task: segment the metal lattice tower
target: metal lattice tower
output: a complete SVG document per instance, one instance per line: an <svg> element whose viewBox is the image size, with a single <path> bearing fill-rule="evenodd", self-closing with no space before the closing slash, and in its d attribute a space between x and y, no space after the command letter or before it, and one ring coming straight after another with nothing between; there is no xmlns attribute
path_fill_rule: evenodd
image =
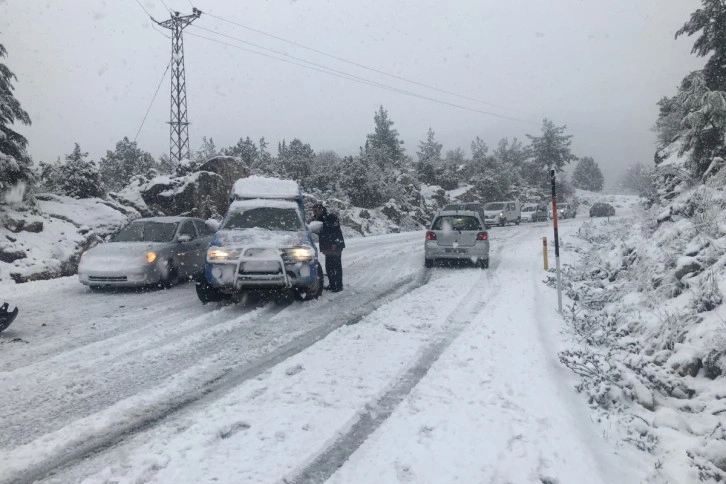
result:
<svg viewBox="0 0 726 484"><path fill-rule="evenodd" d="M194 14L183 16L178 12L173 12L170 19L162 22L155 22L160 26L169 29L171 33L172 50L171 55L171 86L170 123L170 158L172 165L178 165L181 160L188 159L190 155L187 113L187 103L184 60L184 55L182 31L194 21L201 16L202 12L196 8L192 8Z"/></svg>

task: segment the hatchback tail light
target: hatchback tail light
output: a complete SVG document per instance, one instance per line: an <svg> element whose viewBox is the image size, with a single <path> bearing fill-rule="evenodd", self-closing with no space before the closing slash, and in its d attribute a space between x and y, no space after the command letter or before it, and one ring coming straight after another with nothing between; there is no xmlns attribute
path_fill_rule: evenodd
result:
<svg viewBox="0 0 726 484"><path fill-rule="evenodd" d="M436 233L432 231L428 231L426 234L426 240L429 241L433 241L437 240L437 238Z"/></svg>
<svg viewBox="0 0 726 484"><path fill-rule="evenodd" d="M485 230L484 232L479 232L477 235L476 240L479 241L487 241L488 239L488 234Z"/></svg>

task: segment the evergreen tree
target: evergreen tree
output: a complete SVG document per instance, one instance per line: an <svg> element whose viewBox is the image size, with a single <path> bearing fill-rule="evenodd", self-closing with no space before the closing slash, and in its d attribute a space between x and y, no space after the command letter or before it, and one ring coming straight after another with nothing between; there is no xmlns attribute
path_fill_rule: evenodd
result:
<svg viewBox="0 0 726 484"><path fill-rule="evenodd" d="M81 151L79 144L75 143L72 153L66 155L63 162L59 161L51 165L41 163L41 182L44 188L55 193L76 198L102 197L104 193L100 172L95 162L87 159L88 153Z"/></svg>
<svg viewBox="0 0 726 484"><path fill-rule="evenodd" d="M219 154L214 143L213 138L207 139L205 135L202 139L202 144L199 150L195 154L194 159L196 163L200 165Z"/></svg>
<svg viewBox="0 0 726 484"><path fill-rule="evenodd" d="M435 141L434 132L430 127L427 133L427 137L426 141L421 141L419 145L419 151L417 152L418 160L416 164L416 168L420 180L427 184L431 185L436 184L436 172L441 164L441 156L442 144Z"/></svg>
<svg viewBox="0 0 726 484"><path fill-rule="evenodd" d="M303 188L312 191L316 190L322 193L330 193L334 191L337 181L341 176L340 170L341 168L341 158L333 151L321 151L315 155L312 161L310 169L310 174L303 182Z"/></svg>
<svg viewBox="0 0 726 484"><path fill-rule="evenodd" d="M618 183L618 188L626 192L643 195L650 183L651 176L651 172L639 163L633 165L626 168Z"/></svg>
<svg viewBox="0 0 726 484"><path fill-rule="evenodd" d="M403 141L399 139L399 134L397 130L392 127L394 122L388 118L388 113L381 105L379 109L374 115L374 122L375 124L374 133L368 134L365 146L365 154L371 159L375 160L376 164L381 168L388 166L399 166L404 157Z"/></svg>
<svg viewBox="0 0 726 484"><path fill-rule="evenodd" d="M300 182L307 178L310 174L311 167L315 154L309 144L303 143L300 139L295 138L287 145L284 139L278 146L278 151L277 164L283 176Z"/></svg>
<svg viewBox="0 0 726 484"><path fill-rule="evenodd" d="M257 166L259 161L260 151L254 142L248 137L244 138L246 139L240 138L236 145L222 150L223 155L239 158L249 167Z"/></svg>
<svg viewBox="0 0 726 484"><path fill-rule="evenodd" d="M152 155L139 149L135 141L131 141L125 136L122 140L117 143L114 151L107 151L106 157L101 159L100 166L101 175L104 183L111 191L118 191L128 184L133 176L140 175L144 175L150 178L156 171L156 163Z"/></svg>
<svg viewBox="0 0 726 484"><path fill-rule="evenodd" d="M570 148L572 135L564 135L566 126L556 127L553 122L545 118L542 125L540 137L529 135L526 136L530 139L530 156L533 163L533 168L543 171L550 169L555 169L556 173L561 172L567 164L577 159L577 157L571 153Z"/></svg>
<svg viewBox="0 0 726 484"><path fill-rule="evenodd" d="M726 91L726 5L723 0L701 0L703 8L698 9L692 13L690 18L675 34L676 38L684 34L690 36L699 32L700 34L694 43L692 50L698 57L705 57L710 56L703 69L704 80L708 89L714 91Z"/></svg>
<svg viewBox="0 0 726 484"><path fill-rule="evenodd" d="M13 72L4 64L0 62L0 196L19 183L31 183L35 180L31 167L31 160L26 151L27 145L27 139L10 127L17 122L30 126L31 122L29 115L22 109L18 100L14 98L12 81L17 79ZM7 55L6 49L0 43L0 59ZM1 196L0 203L4 200Z"/></svg>
<svg viewBox="0 0 726 484"><path fill-rule="evenodd" d="M587 156L580 159L577 164L573 173L573 185L577 188L590 191L598 192L602 190L604 182L603 175L598 165L592 157L587 157Z"/></svg>

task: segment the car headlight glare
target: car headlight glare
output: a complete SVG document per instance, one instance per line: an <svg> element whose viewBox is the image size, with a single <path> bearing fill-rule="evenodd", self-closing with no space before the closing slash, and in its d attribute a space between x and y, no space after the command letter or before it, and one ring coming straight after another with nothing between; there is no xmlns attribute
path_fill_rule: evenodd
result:
<svg viewBox="0 0 726 484"><path fill-rule="evenodd" d="M309 262L313 260L314 256L314 252L312 248L308 246L298 246L286 250L287 255L295 262Z"/></svg>
<svg viewBox="0 0 726 484"><path fill-rule="evenodd" d="M157 260L157 254L154 252L147 252L146 255L146 261L149 265Z"/></svg>
<svg viewBox="0 0 726 484"><path fill-rule="evenodd" d="M207 259L209 262L220 261L226 261L235 260L239 258L241 250L237 249L218 247L210 247L207 252Z"/></svg>

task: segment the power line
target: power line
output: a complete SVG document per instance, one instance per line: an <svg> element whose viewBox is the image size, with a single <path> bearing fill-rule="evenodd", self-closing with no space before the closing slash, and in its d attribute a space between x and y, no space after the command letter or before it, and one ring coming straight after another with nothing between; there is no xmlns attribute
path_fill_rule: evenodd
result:
<svg viewBox="0 0 726 484"><path fill-rule="evenodd" d="M426 84L380 70L354 61L307 46L298 43L258 29L205 12L205 14L215 19L235 25L239 27L289 44L333 59L353 65L360 68L419 86L436 91L472 101L498 108L523 113L521 111L501 105L492 103Z"/></svg>
<svg viewBox="0 0 726 484"><path fill-rule="evenodd" d="M167 65L163 75L159 83L149 106L144 116L140 126L134 138L135 142L145 122L156 97L168 71L171 65L171 60Z"/></svg>
<svg viewBox="0 0 726 484"><path fill-rule="evenodd" d="M165 0L161 0L161 2L167 11L170 12L172 11L167 5L164 1Z"/></svg>
<svg viewBox="0 0 726 484"><path fill-rule="evenodd" d="M538 124L534 121L518 118L473 108L419 94L409 91L373 81L341 71L317 64L282 53L274 52L299 61L304 63L294 62L267 54L242 47L238 45L232 44L216 39L188 32L189 35L214 42L248 52L281 61L326 74L371 86L417 98L485 115L531 124ZM273 50L261 47L257 47L269 51ZM217 34L227 37L230 37L223 34ZM249 42L241 41L250 44Z"/></svg>
<svg viewBox="0 0 726 484"><path fill-rule="evenodd" d="M139 0L136 0L136 2L146 14L147 16L151 17L150 13L146 10L146 9L141 3Z"/></svg>

